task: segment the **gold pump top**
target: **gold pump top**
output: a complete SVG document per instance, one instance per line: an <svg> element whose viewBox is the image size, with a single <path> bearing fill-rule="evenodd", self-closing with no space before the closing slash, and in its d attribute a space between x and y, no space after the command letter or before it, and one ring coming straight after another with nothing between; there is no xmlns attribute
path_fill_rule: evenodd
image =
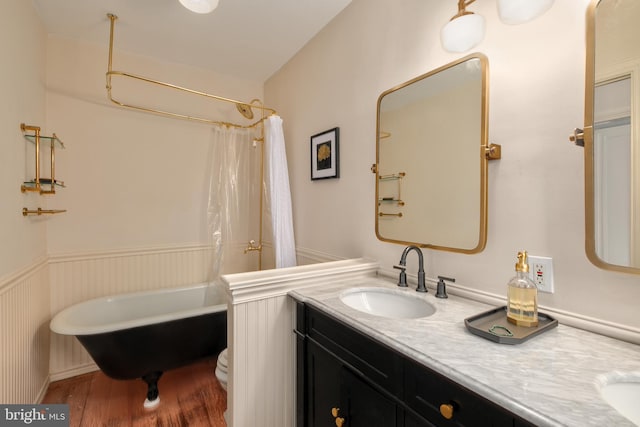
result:
<svg viewBox="0 0 640 427"><path fill-rule="evenodd" d="M515 265L515 270L518 272L528 272L529 270L528 260L526 251L520 251L522 252L518 252L517 259L518 257L518 261Z"/></svg>

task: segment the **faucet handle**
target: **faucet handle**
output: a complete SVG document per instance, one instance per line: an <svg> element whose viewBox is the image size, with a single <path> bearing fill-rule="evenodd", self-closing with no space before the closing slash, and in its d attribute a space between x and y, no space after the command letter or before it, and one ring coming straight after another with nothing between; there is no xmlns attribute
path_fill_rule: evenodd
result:
<svg viewBox="0 0 640 427"><path fill-rule="evenodd" d="M407 287L406 274L406 266L402 265L394 265L393 268L401 270L398 281L397 286L402 287Z"/></svg>
<svg viewBox="0 0 640 427"><path fill-rule="evenodd" d="M448 296L446 292L446 285L445 280L456 283L455 282L455 278L450 278L442 276L438 276L439 282L438 280L437 286L436 297L439 298L444 298L442 299L448 298Z"/></svg>

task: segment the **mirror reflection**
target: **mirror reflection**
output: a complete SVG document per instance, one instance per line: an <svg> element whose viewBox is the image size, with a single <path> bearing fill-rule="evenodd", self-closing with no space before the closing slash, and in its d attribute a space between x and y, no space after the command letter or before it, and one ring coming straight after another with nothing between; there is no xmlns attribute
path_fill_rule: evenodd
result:
<svg viewBox="0 0 640 427"><path fill-rule="evenodd" d="M637 126L639 109L640 89L638 78L640 70L640 13L640 2L636 0L594 0L589 13L588 52L593 69L587 71L587 106L585 114L585 150L587 199L587 254L596 265L605 268L640 271L640 150Z"/></svg>
<svg viewBox="0 0 640 427"><path fill-rule="evenodd" d="M379 240L459 252L474 253L482 250L486 242L486 158L482 149L487 143L487 60L483 55L474 54L452 63L384 92L378 99L378 125L376 177L376 234Z"/></svg>

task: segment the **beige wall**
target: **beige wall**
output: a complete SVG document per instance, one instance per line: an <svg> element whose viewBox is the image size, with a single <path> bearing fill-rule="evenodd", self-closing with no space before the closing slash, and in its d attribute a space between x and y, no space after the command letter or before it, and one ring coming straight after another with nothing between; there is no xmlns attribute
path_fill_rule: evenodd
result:
<svg viewBox="0 0 640 427"><path fill-rule="evenodd" d="M33 193L24 194L20 193L20 185L26 179L33 179L33 176L27 176L26 169L33 171L33 148L27 146L20 129L20 123L41 126L45 131L45 33L31 3L18 0L11 0L3 3L0 19L0 53L2 60L0 71L0 90L3 100L0 109L0 243L0 282L3 277L29 265L46 254L46 245L45 222L24 218L21 213L23 207L35 208L47 206L47 198Z"/></svg>
<svg viewBox="0 0 640 427"><path fill-rule="evenodd" d="M49 362L49 273L46 261L46 221L41 218L24 218L21 213L23 208L47 207L48 198L34 193L22 194L19 187L25 179L34 179L25 170L34 171L34 149L24 140L20 127L21 122L45 128L45 33L31 2L20 0L3 1L0 16L0 55L2 62L0 69L0 92L2 99L0 110L0 325L0 403L26 403L38 401L48 385Z"/></svg>
<svg viewBox="0 0 640 427"><path fill-rule="evenodd" d="M504 296L518 250L527 249L530 254L554 257L556 294L541 294L541 304L558 312L566 312L604 324L612 322L637 333L640 329L637 303L640 299L640 277L604 271L589 264L584 251L583 151L568 142L567 135L582 123L584 94L585 11L589 0L559 0L545 16L525 25L507 26L498 20L495 1L475 2L470 9L482 14L487 20L487 36L475 50L488 55L490 72L489 141L502 145L503 159L490 164L488 245L480 255L461 255L426 250L427 276L443 275L456 278L457 284L484 294ZM464 55L445 53L439 43L439 30L455 12L455 3L438 0L356 0L265 84L265 98L284 118L294 209L295 232L298 246L345 257L367 256L380 260L381 267L390 269L398 261L402 247L377 241L374 232L374 177L369 168L375 161L376 100L381 92ZM335 126L340 126L340 179L312 182L309 178L309 136ZM416 259L409 259L410 269L415 269Z"/></svg>

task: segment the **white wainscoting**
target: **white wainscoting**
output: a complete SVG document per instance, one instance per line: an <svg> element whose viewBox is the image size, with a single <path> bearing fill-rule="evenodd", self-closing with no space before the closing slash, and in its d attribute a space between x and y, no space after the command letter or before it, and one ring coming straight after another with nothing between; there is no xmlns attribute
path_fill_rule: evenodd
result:
<svg viewBox="0 0 640 427"><path fill-rule="evenodd" d="M73 304L93 298L124 293L174 287L205 282L209 279L212 255L211 249L205 245L180 246L61 255L51 256L49 262L51 285L51 316ZM52 381L70 377L98 369L89 355L75 338L51 333L51 346L50 371Z"/></svg>
<svg viewBox="0 0 640 427"><path fill-rule="evenodd" d="M293 332L295 325L295 304L286 294L291 290L312 286L337 278L345 279L375 275L379 264L368 260L359 259L323 263L282 269L221 276L229 294L228 333L228 368L227 423L232 427L276 426L283 427L295 427L295 340Z"/></svg>
<svg viewBox="0 0 640 427"><path fill-rule="evenodd" d="M207 282L212 275L213 250L207 245L193 244L162 247L51 255L49 261L51 296L50 312L52 317L67 306L93 298L129 292L144 291ZM63 336L51 333L50 370L51 380L54 381L96 370L97 366L75 337ZM230 246L225 257L225 272L249 271L257 267L257 252L243 254L247 242L239 242ZM300 251L299 262L306 263L316 263L337 259L327 254L304 249ZM271 261L270 245L266 242L263 263L267 267Z"/></svg>
<svg viewBox="0 0 640 427"><path fill-rule="evenodd" d="M73 304L101 296L194 284L209 281L213 253L208 245L193 244L150 248L64 254L56 254L36 261L29 267L0 279L0 386L0 403L36 403L41 401L49 382L70 377L98 369L93 361L75 338L62 336L49 332L49 320L59 311ZM232 257L229 271L245 271L255 267L257 254L252 253L242 256L245 242L233 248L240 255ZM324 262L337 259L327 254L302 249L299 253L299 262L304 264ZM281 311L281 306L273 309L264 308L258 309ZM270 301L267 306L277 305L277 301ZM265 259L267 266L270 258L267 252Z"/></svg>
<svg viewBox="0 0 640 427"><path fill-rule="evenodd" d="M49 272L46 258L36 262L31 266L9 277L0 279L0 402L6 404L35 403L41 400L48 385L49 371Z"/></svg>

